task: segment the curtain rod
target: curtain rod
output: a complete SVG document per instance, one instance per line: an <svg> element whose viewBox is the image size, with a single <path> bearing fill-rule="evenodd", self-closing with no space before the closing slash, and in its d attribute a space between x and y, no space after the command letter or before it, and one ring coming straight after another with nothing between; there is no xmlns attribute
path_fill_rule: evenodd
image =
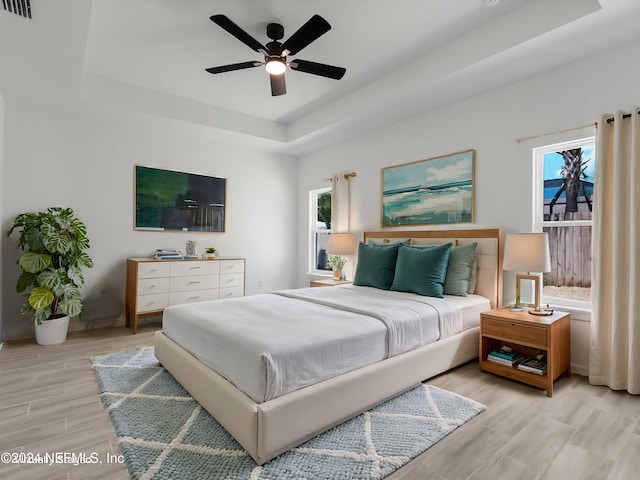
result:
<svg viewBox="0 0 640 480"><path fill-rule="evenodd" d="M566 129L558 131L545 133L543 134L520 138L516 139L516 143L521 143L530 140L554 135L573 131L580 130L597 126L597 123L593 123L577 127Z"/></svg>
<svg viewBox="0 0 640 480"><path fill-rule="evenodd" d="M355 177L357 176L356 172L350 172L352 173L348 173L344 174L344 179L347 180L351 177ZM325 181L330 181L333 179L330 177L328 178L322 179Z"/></svg>

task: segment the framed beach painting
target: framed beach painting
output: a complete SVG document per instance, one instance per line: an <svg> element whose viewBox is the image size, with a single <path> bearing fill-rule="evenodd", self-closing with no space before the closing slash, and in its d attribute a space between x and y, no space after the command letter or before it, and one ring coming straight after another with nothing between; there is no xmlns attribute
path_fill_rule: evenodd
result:
<svg viewBox="0 0 640 480"><path fill-rule="evenodd" d="M382 226L396 226L465 223L473 222L474 174L474 149L433 158L385 168L381 171L382 198Z"/></svg>

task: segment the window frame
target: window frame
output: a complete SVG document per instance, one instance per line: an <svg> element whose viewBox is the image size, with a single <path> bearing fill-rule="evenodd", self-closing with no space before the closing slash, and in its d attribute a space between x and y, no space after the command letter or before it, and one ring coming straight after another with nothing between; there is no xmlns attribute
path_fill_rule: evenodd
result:
<svg viewBox="0 0 640 480"><path fill-rule="evenodd" d="M317 228L318 208L318 197L323 194L327 193L332 194L332 187L327 187L323 188L315 189L309 191L309 231L308 254L308 272L309 274L332 277L332 270L322 270L317 268L317 247L316 240L319 233L328 235L332 233L332 229L328 228L322 229Z"/></svg>
<svg viewBox="0 0 640 480"><path fill-rule="evenodd" d="M544 158L545 154L575 148L582 147L586 144L592 144L595 146L596 139L595 134L578 139L565 141L533 148L533 177L534 181L533 190L533 232L543 232L545 227L562 227L589 226L593 227L593 215L591 220L544 220ZM547 295L543 291L540 303L580 310L591 311L593 299L589 301L576 300L562 297L555 297Z"/></svg>

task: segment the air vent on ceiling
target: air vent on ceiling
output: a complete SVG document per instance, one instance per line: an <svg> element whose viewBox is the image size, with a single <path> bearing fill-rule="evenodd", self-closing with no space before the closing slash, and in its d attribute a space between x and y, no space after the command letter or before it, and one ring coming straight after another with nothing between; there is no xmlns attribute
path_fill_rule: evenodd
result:
<svg viewBox="0 0 640 480"><path fill-rule="evenodd" d="M31 0L2 0L3 6L5 11L11 12L26 18L32 18L31 5Z"/></svg>

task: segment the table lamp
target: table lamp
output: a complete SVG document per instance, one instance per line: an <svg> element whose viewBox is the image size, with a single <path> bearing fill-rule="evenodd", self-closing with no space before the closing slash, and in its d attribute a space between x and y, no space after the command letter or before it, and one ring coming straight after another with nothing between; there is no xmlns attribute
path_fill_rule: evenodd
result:
<svg viewBox="0 0 640 480"><path fill-rule="evenodd" d="M333 271L334 279L339 280L344 279L342 268L348 259L342 258L342 255L352 255L354 252L354 235L350 233L331 233L328 238L328 242L327 253L330 255L337 256Z"/></svg>
<svg viewBox="0 0 640 480"><path fill-rule="evenodd" d="M533 314L547 314L547 311L540 308L540 295L542 287L540 274L551 271L548 238L548 233L519 233L515 234L507 234L505 246L503 269L509 271L526 272L526 274L516 273L516 298L515 309L534 306L533 310L528 311ZM535 305L521 303L521 280L530 280L534 282L535 292ZM537 272L536 276L530 273Z"/></svg>

